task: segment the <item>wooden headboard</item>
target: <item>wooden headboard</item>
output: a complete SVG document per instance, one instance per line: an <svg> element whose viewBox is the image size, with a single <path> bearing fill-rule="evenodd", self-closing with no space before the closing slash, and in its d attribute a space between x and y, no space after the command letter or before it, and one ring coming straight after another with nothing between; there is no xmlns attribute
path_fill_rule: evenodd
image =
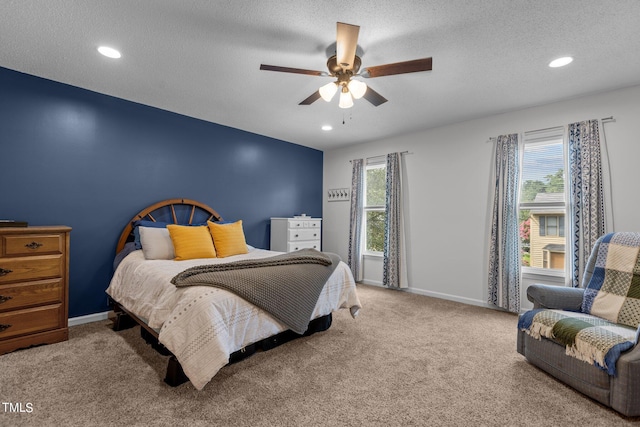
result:
<svg viewBox="0 0 640 427"><path fill-rule="evenodd" d="M116 249L116 254L120 252L128 241L133 241L133 225L134 221L145 219L152 221L170 222L174 224L189 225L195 220L198 222L215 221L214 222L222 221L222 217L213 209L205 204L189 199L169 199L154 204L144 209L134 216L127 224L121 234Z"/></svg>

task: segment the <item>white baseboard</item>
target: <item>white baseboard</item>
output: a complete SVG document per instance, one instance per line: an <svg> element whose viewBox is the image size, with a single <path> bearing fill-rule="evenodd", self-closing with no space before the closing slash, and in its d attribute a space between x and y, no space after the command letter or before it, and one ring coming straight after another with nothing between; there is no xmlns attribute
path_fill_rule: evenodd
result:
<svg viewBox="0 0 640 427"><path fill-rule="evenodd" d="M399 290L411 293L463 303L465 304L495 309L495 307L484 301L437 292L424 290L416 288L405 288ZM70 318L68 323L69 327L108 319L110 311L71 318ZM381 282L369 280L364 280L359 283L372 286L383 287Z"/></svg>
<svg viewBox="0 0 640 427"><path fill-rule="evenodd" d="M364 279L359 283L362 283L366 285L370 285L374 286L383 287L382 282L365 279Z"/></svg>
<svg viewBox="0 0 640 427"><path fill-rule="evenodd" d="M110 311L106 311L106 312L90 314L91 315L80 316L72 318L69 318L68 323L69 327L83 324L88 323L95 322L108 319Z"/></svg>
<svg viewBox="0 0 640 427"><path fill-rule="evenodd" d="M402 289L411 293L423 295L462 303L470 305L478 306L486 308L491 308L495 309L496 307L484 301L475 299L442 293L413 288Z"/></svg>
<svg viewBox="0 0 640 427"><path fill-rule="evenodd" d="M488 308L496 309L496 307L484 301L437 292L425 290L417 288L413 288L403 288L398 290L411 293L447 300L458 302L470 305L478 306ZM362 280L360 283L367 285L375 286L385 288L381 282L374 281L368 280Z"/></svg>

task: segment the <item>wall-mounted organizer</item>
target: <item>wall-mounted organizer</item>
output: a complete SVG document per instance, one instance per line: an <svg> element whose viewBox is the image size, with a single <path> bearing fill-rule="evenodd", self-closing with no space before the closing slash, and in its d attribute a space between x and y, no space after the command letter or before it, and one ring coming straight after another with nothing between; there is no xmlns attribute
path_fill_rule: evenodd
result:
<svg viewBox="0 0 640 427"><path fill-rule="evenodd" d="M338 189L329 189L327 195L327 199L329 202L336 201L349 201L350 199L350 189L348 188L342 188Z"/></svg>

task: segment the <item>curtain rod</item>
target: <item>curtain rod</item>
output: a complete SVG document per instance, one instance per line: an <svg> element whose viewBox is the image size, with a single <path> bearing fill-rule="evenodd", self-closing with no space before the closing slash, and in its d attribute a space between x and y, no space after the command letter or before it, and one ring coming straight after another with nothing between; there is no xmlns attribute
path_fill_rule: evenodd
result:
<svg viewBox="0 0 640 427"><path fill-rule="evenodd" d="M379 155L377 156L372 156L364 158L363 160L367 160L375 158L387 156L385 155ZM413 154L408 151L404 151L402 152L398 153L402 155L407 154ZM349 160L349 161L351 164L353 160Z"/></svg>
<svg viewBox="0 0 640 427"><path fill-rule="evenodd" d="M602 123L615 122L615 118L612 116L611 116L600 119ZM558 127L558 126L554 127L530 131L524 133L537 132L541 132L545 131L552 130ZM493 142L497 141L497 137L489 137L489 140L486 142Z"/></svg>

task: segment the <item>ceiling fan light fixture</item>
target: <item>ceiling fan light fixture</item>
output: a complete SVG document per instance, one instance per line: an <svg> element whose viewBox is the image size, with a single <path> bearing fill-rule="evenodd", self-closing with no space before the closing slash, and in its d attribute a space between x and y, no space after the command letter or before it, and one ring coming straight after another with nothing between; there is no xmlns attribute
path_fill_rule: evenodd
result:
<svg viewBox="0 0 640 427"><path fill-rule="evenodd" d="M339 107L345 109L350 108L354 105L352 96L351 95L349 91L344 87L340 94Z"/></svg>
<svg viewBox="0 0 640 427"><path fill-rule="evenodd" d="M319 91L320 95L324 101L329 102L330 102L333 97L337 91L337 86L335 82L331 82L319 88Z"/></svg>
<svg viewBox="0 0 640 427"><path fill-rule="evenodd" d="M363 82L358 80L352 80L348 83L348 87L349 91L354 99L359 99L363 97L366 92L367 88L367 84Z"/></svg>
<svg viewBox="0 0 640 427"><path fill-rule="evenodd" d="M299 103L299 105L310 105L321 98L327 102L332 100L339 88L340 92L339 108L352 108L355 99L365 98L370 104L377 107L389 101L362 81L353 78L371 78L428 71L432 71L432 58L428 57L374 66L368 66L361 71L362 59L357 55L358 47L359 26L345 23L337 22L335 53L328 58L326 64L328 72L264 64L260 64L260 70L272 71L325 77L330 76L336 79L334 82L324 85Z"/></svg>

